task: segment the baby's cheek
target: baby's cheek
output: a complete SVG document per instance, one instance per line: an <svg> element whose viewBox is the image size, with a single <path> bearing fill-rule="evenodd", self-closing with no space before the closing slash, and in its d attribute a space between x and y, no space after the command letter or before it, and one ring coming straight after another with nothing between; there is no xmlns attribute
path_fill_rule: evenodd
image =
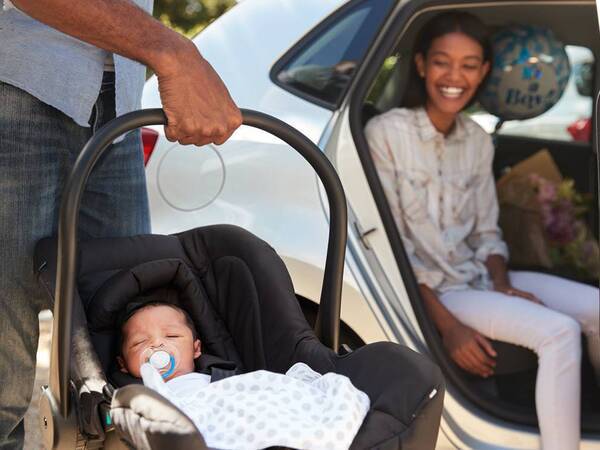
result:
<svg viewBox="0 0 600 450"><path fill-rule="evenodd" d="M141 377L140 370L141 363L140 356L140 352L133 352L128 356L127 361L127 367L130 374L134 376L139 378Z"/></svg>
<svg viewBox="0 0 600 450"><path fill-rule="evenodd" d="M193 372L195 368L194 361L194 355L192 350L185 349L185 350L180 352L180 359L181 359L177 365L180 372L184 373L188 373Z"/></svg>

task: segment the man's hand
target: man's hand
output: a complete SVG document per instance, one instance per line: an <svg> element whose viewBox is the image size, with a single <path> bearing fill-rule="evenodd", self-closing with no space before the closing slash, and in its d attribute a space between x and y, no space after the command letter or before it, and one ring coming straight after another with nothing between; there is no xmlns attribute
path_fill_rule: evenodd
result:
<svg viewBox="0 0 600 450"><path fill-rule="evenodd" d="M528 292L517 289L513 287L508 284L501 284L499 285L495 285L494 288L495 291L500 292L506 295L520 297L542 306L545 306L543 302L533 294Z"/></svg>
<svg viewBox="0 0 600 450"><path fill-rule="evenodd" d="M457 324L443 333L443 343L446 349L454 361L463 369L473 374L486 378L494 373L496 353L488 339L469 327L462 324Z"/></svg>
<svg viewBox="0 0 600 450"><path fill-rule="evenodd" d="M14 5L32 17L64 33L103 49L140 62L152 68L158 77L160 94L168 121L166 132L167 138L172 141L176 140L183 144L203 145L209 143L222 144L241 123L241 114L233 102L225 86L208 62L204 60L192 42L162 24L129 0L12 0Z"/></svg>
<svg viewBox="0 0 600 450"><path fill-rule="evenodd" d="M241 113L231 98L224 84L208 62L199 53L191 41L186 52L163 67L157 67L157 74L160 94L164 110L168 120L168 125L165 129L167 139L171 141L179 141L182 145L193 144L200 146L211 143L223 144L242 123Z"/></svg>

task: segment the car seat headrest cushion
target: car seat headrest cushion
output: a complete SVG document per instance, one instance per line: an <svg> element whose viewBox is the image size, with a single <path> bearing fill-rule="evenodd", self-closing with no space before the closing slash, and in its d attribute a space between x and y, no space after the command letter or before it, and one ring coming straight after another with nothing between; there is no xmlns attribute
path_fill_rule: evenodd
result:
<svg viewBox="0 0 600 450"><path fill-rule="evenodd" d="M220 317L216 313L198 278L184 262L178 259L164 259L142 263L132 268L123 270L110 277L98 290L88 304L86 313L91 334L97 338L103 335L106 348L97 349L103 366L107 371L116 356L116 345L123 319L132 312L132 307L137 308L146 303L158 300L176 304L188 313L193 321L205 352L241 364L241 360L235 348L232 338Z"/></svg>

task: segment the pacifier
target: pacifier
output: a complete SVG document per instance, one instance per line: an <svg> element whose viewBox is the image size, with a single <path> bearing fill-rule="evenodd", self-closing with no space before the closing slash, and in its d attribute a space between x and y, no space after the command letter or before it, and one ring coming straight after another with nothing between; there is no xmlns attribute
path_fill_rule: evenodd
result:
<svg viewBox="0 0 600 450"><path fill-rule="evenodd" d="M145 363L150 364L153 368L157 370L163 379L166 379L174 373L177 367L179 360L176 347L162 343L157 346L151 346L147 348L142 352L141 357L140 366Z"/></svg>

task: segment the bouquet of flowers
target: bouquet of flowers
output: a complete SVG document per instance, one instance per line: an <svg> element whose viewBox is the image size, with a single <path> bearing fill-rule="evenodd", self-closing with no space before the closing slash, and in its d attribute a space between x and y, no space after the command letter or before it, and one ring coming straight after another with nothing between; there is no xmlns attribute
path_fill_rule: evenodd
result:
<svg viewBox="0 0 600 450"><path fill-rule="evenodd" d="M516 268L544 268L560 275L584 280L597 279L600 275L600 253L598 243L590 231L585 219L591 208L591 199L577 192L573 180L563 179L558 168L547 150L543 150L517 164L497 182L497 187L500 210L499 224L503 231L505 240L509 248L511 265Z"/></svg>
<svg viewBox="0 0 600 450"><path fill-rule="evenodd" d="M600 251L598 243L591 234L585 220L585 216L590 208L591 198L582 195L575 190L574 181L566 178L557 184L533 172L528 178L535 191L544 230L549 243L549 256L554 266L563 270L571 271L573 276L580 278L597 278L600 273Z"/></svg>

